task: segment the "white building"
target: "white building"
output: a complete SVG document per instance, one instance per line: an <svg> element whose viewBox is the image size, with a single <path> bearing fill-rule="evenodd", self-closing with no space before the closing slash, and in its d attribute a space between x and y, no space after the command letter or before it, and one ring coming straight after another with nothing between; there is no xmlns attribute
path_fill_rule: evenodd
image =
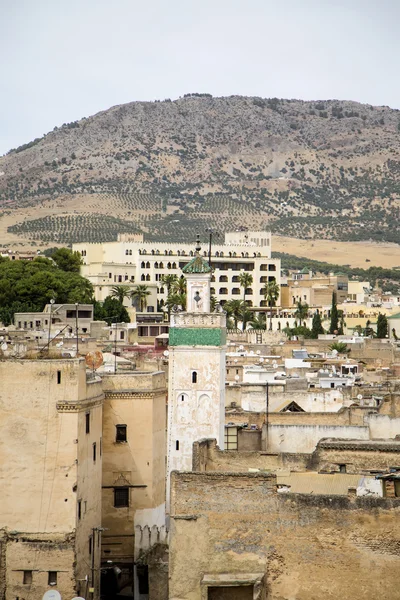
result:
<svg viewBox="0 0 400 600"><path fill-rule="evenodd" d="M169 372L167 462L167 512L169 504L169 481L171 470L188 471L192 470L192 443L203 438L215 438L220 448L224 449L225 397L225 369L226 315L222 311L210 313L210 286L211 270L207 262L198 254L184 267L183 272L187 279L188 312L179 312L171 314L171 325L169 333Z"/></svg>
<svg viewBox="0 0 400 600"><path fill-rule="evenodd" d="M92 282L96 300L103 301L110 293L111 288L116 285L126 285L133 288L138 284L146 285L151 293L148 297L146 312L157 312L157 300L167 300L167 289L162 280L162 276L168 274L181 275L181 269L190 261L194 254L192 243L144 242L142 234L120 234L118 241L103 243L78 243L73 245L73 250L80 252L84 262L80 273ZM239 283L240 271L246 271L253 275L253 287L246 289L246 300L249 306L260 307L267 306L262 289L267 282L275 280L280 286L280 259L271 259L271 232L256 232L238 231L225 234L224 243L213 243L211 260L213 271L211 282L211 293L222 303L231 298L243 298L243 290ZM208 251L204 250L201 255L208 260Z"/></svg>

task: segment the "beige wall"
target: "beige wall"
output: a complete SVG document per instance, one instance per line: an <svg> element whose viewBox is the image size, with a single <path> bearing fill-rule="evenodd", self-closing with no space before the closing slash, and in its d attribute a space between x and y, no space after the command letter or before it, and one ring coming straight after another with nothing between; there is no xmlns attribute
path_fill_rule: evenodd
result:
<svg viewBox="0 0 400 600"><path fill-rule="evenodd" d="M107 528L103 535L103 559L110 560L132 561L134 553L134 525L164 525L165 477L166 385L164 372L133 372L103 376L103 383L106 399L104 405L103 428L103 527ZM130 484L130 507L114 508L114 486ZM116 443L116 424L127 424L127 443ZM104 549L111 552L104 553Z"/></svg>
<svg viewBox="0 0 400 600"><path fill-rule="evenodd" d="M98 450L96 465L92 460L92 444L95 439L98 445L101 434L101 410L102 396L100 380L87 385L84 360L14 360L0 361L0 421L2 425L2 434L0 438L0 462L2 466L0 478L0 528L6 528L8 532L17 531L19 538L29 537L33 540L23 546L24 551L20 553L13 551L13 543L7 542L7 576L9 580L6 599L13 600L19 596L20 581L14 580L14 569L33 570L33 581L30 590L39 596L44 584L43 572L61 569L57 587L62 594L71 594L71 580L75 578L75 552L79 551L80 559L76 574L90 574L90 558L88 552L88 531L100 525L101 458ZM85 411L93 411L91 435L81 434ZM80 497L88 499L87 515L77 522L77 502Z"/></svg>
<svg viewBox="0 0 400 600"><path fill-rule="evenodd" d="M276 479L272 475L239 473L174 473L172 477L170 549L170 600L207 600L207 584L212 585L262 581L262 585L254 590L254 598L266 598L266 589L270 600L318 600L346 598L361 600L383 597L398 598L398 581L397 572L400 566L398 543L400 536L400 499L334 497L276 493ZM226 598L236 599L235 589L231 588Z"/></svg>

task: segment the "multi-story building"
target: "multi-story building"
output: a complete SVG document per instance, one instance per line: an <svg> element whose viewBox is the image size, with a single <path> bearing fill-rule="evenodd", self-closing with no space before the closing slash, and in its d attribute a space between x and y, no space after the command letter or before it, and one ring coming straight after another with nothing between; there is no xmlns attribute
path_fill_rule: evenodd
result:
<svg viewBox="0 0 400 600"><path fill-rule="evenodd" d="M0 360L0 420L2 427L0 446L1 465L0 490L0 526L2 557L0 564L0 597L9 600L17 598L41 598L47 590L57 589L65 599L81 594L86 598L97 600L99 596L102 458L102 412L103 396L100 377L91 376L88 380L83 359L66 360L47 359L43 360Z"/></svg>
<svg viewBox="0 0 400 600"><path fill-rule="evenodd" d="M312 272L305 268L303 270L293 273L291 277L288 277L281 289L281 306L284 308L295 308L299 301L311 307L323 307L330 308L332 301L332 295L335 291L337 298L337 302L340 303L346 300L348 295L348 276L342 273L331 273L326 276L314 276Z"/></svg>
<svg viewBox="0 0 400 600"><path fill-rule="evenodd" d="M157 301L167 300L167 288L163 283L163 275L172 274L181 276L181 270L194 255L193 242L184 243L152 242L144 241L142 235L120 234L118 241L103 243L79 243L73 245L73 250L80 252L84 263L81 269L81 274L91 281L94 287L96 300L102 301L109 295L112 287L116 285L127 285L133 289L139 284L146 285L150 294L147 300L146 312L157 312ZM276 281L280 286L280 259L271 259L271 232L238 231L226 233L223 244L216 240L211 249L211 262L213 270L211 293L223 304L227 300L233 298L243 298L243 290L239 283L240 272L250 272L253 277L253 285L246 290L246 301L250 307L267 307L263 289L269 281ZM209 251L204 249L201 255L208 259Z"/></svg>

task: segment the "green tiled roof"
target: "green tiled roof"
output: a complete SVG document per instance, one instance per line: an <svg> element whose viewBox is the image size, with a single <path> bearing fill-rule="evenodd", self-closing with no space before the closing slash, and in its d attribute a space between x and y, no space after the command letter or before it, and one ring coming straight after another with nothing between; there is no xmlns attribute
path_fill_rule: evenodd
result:
<svg viewBox="0 0 400 600"><path fill-rule="evenodd" d="M210 273L212 270L208 263L203 258L198 255L196 255L193 259L188 262L182 269L183 273L189 274L193 274Z"/></svg>
<svg viewBox="0 0 400 600"><path fill-rule="evenodd" d="M390 319L400 319L400 313L397 313L393 315L387 315L387 318Z"/></svg>
<svg viewBox="0 0 400 600"><path fill-rule="evenodd" d="M309 271L305 266L301 271L300 273L303 274L309 274Z"/></svg>

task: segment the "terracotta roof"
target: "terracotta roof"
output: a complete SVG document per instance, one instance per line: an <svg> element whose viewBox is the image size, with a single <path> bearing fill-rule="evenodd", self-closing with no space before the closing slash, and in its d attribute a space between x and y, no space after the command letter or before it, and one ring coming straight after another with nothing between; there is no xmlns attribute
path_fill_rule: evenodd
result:
<svg viewBox="0 0 400 600"><path fill-rule="evenodd" d="M210 273L212 270L207 261L198 255L197 255L182 268L182 272L187 274L191 274Z"/></svg>

